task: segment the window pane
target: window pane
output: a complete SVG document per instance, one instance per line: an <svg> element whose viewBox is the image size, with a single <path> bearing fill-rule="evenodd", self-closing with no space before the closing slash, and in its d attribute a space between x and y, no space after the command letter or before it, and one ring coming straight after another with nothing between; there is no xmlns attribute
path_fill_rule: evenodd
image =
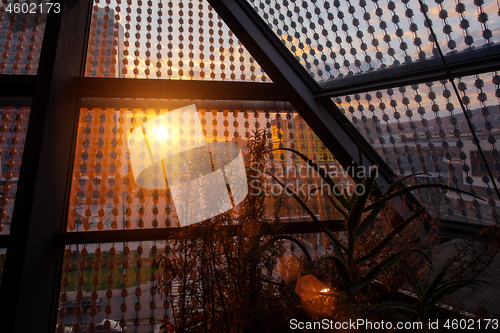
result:
<svg viewBox="0 0 500 333"><path fill-rule="evenodd" d="M0 248L0 285L1 285L3 273L5 260L6 253L6 249L4 248Z"/></svg>
<svg viewBox="0 0 500 333"><path fill-rule="evenodd" d="M409 70L409 63L419 63L420 69L429 65L436 65L437 50L430 41L430 33L426 26L425 17L421 13L418 2L402 1L391 1L382 3L378 1L281 1L247 0L305 68L318 82L325 82L360 73L366 73L378 69L387 69L392 66L401 66L400 71ZM500 26L500 21L490 17L496 17L499 10L498 2L439 0L427 0L425 5L442 50L446 54L458 51L466 51L461 56L476 52L482 52L482 46L490 46L494 43L493 31L497 31Z"/></svg>
<svg viewBox="0 0 500 333"><path fill-rule="evenodd" d="M170 1L166 3L155 1L141 1L124 3L114 0L105 3L95 0L87 55L86 76L100 77L144 78L248 81L269 82L270 80L253 58L206 1Z"/></svg>
<svg viewBox="0 0 500 333"><path fill-rule="evenodd" d="M180 321L180 312L184 307L186 320L192 327L207 327L209 332L219 324L212 322L207 324L197 315L204 310L212 308L218 314L211 313L208 317L217 318L222 310L219 306L221 299L216 290L225 290L224 301L233 316L241 312L248 303L242 304L236 295L248 295L246 275L241 274L242 286L234 282L239 268L246 271L245 258L232 258L231 251L219 249L214 253L210 251L201 252L203 248L222 244L232 249L236 246L237 238L222 236L225 232L221 229L207 237L213 237L208 245L201 239L157 241L76 245L67 246L64 253L57 322L59 333L65 328L80 328L81 331L92 325L105 327L107 319L112 329L116 326L127 327L127 332L154 332L165 320L172 323ZM325 234L296 234L298 243L304 245L311 256L320 255L330 255L332 251L328 244ZM273 240L273 244L262 255L277 258L289 256L301 257L304 253L297 244L287 239ZM260 294L264 299L258 301L268 306L267 302L278 301L278 307L286 306L283 295L288 295L286 290L293 294L293 289L279 288L264 281L263 287L273 292ZM278 274L287 275L273 262L274 267L264 268L262 264L257 269L262 269L269 278L282 281ZM186 274L175 274L163 264L162 257L181 268L186 261ZM168 280L168 297L158 293L158 289L166 290L159 281ZM216 256L217 262L213 268L202 263L203 258L209 263L212 255ZM241 244L240 251L249 251L244 240L240 240ZM274 236L265 236L260 239L263 245ZM220 280L218 285L213 274L219 274ZM262 316L272 316L274 313L263 313ZM185 248L189 248L189 254L183 253ZM269 325L283 325L270 322Z"/></svg>
<svg viewBox="0 0 500 333"><path fill-rule="evenodd" d="M179 184L195 184L194 179L179 180L175 162L176 154L188 151L186 159L190 162L189 147L180 149L176 140L185 138L188 146L195 129L187 122L180 126L173 117L170 123L163 121L183 107L188 106L194 111L191 121L199 122L203 132L194 139L204 141L213 156L219 156L213 142L234 143L237 151L241 150L243 160L248 161L248 139L255 130L267 129L267 148L294 148L316 161L329 172L349 191L353 184L349 173L345 173L333 156L289 104L278 102L236 102L194 101L144 101L128 102L121 100L101 102L97 99L91 99L83 104L101 105L140 103L142 107L87 108L81 109L70 202L67 231L78 231L177 227L185 224L179 220ZM309 194L308 204L319 219L326 220L338 219L338 215L329 201L313 189L322 187L321 178L297 156L285 151L272 151L269 156L268 171L274 174L305 200ZM290 195L286 195L281 217L284 222L310 220L309 216ZM284 192L283 187L269 178L270 192L268 201ZM217 161L215 165L196 179L211 175L213 170L218 171ZM246 191L240 198L231 190L235 206L246 196ZM268 208L269 217L274 215L273 205L270 201ZM196 162L201 169L204 160L201 156ZM229 164L237 160L234 156L223 162ZM227 177L235 175L224 166ZM225 183L233 187L237 186L229 180ZM199 183L197 188L206 188ZM243 182L247 186L243 171Z"/></svg>
<svg viewBox="0 0 500 333"><path fill-rule="evenodd" d="M133 243L71 245L65 251L62 273L62 281L57 324L71 328L77 325L81 325L80 331L88 326L89 322L93 322L97 325L104 325L103 321L110 320L110 329L120 328L119 323L122 319L129 332L135 332L134 318L147 319L137 322L142 329L155 328L155 322L160 323L167 311L163 309L164 300L157 295L154 289L157 271L154 266L157 253L165 248L166 242L143 242ZM147 323L152 316L151 324Z"/></svg>
<svg viewBox="0 0 500 333"><path fill-rule="evenodd" d="M0 74L36 74L37 72L39 59L45 27L48 5L46 0L35 2L17 1L7 0L0 3Z"/></svg>
<svg viewBox="0 0 500 333"><path fill-rule="evenodd" d="M424 201L454 220L489 224L493 224L493 217L497 216L497 206L500 202L494 190L493 185L480 156L476 154L478 150L462 110L450 83L443 81L351 95L334 99L358 129L399 176L417 172L424 172L430 175L414 177L410 181L429 181L445 184L468 191L485 199L485 201L477 200L470 196L451 192L431 191L422 191L416 195ZM497 184L500 180L500 157L496 147L499 105L499 91L500 77L494 72L460 78L456 81L461 97L487 159L487 163Z"/></svg>
<svg viewBox="0 0 500 333"><path fill-rule="evenodd" d="M30 107L16 106L5 106L0 98L0 113L1 117L0 130L0 163L1 167L0 178L0 234L9 234L18 182L20 169L30 113Z"/></svg>

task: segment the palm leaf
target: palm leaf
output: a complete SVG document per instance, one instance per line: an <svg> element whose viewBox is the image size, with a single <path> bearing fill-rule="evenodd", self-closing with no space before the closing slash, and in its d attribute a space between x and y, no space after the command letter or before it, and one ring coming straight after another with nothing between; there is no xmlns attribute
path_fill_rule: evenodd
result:
<svg viewBox="0 0 500 333"><path fill-rule="evenodd" d="M445 271L441 271L441 272L437 274L437 275L432 282L425 292L421 300L420 301L422 304L427 303L428 300L437 288L441 282L444 277L446 273Z"/></svg>
<svg viewBox="0 0 500 333"><path fill-rule="evenodd" d="M410 271L411 273L413 278L411 278L407 280L410 285L411 286L413 291L419 300L423 297L424 293L417 277L414 271L410 267Z"/></svg>
<svg viewBox="0 0 500 333"><path fill-rule="evenodd" d="M408 192L419 189L426 188L432 188L430 187L437 188L435 187L447 189L464 194L470 195L480 200L485 201L484 199L470 193L466 191L441 184L418 184L420 185L415 185L408 187L402 189L385 196L374 203L365 208L365 212L371 210L378 205L383 204L395 198L403 195Z"/></svg>
<svg viewBox="0 0 500 333"><path fill-rule="evenodd" d="M327 195L326 196L334 206L337 210L339 212L345 217L343 218L348 218L348 213L344 211L344 208L336 201L331 196ZM306 203L311 193L315 192L319 190L318 188L313 188L308 194L305 201Z"/></svg>
<svg viewBox="0 0 500 333"><path fill-rule="evenodd" d="M330 256L325 258L333 261L336 267L343 286L345 291L350 295L353 295L356 291L355 286L352 280L349 272L343 261L336 257L335 257Z"/></svg>
<svg viewBox="0 0 500 333"><path fill-rule="evenodd" d="M348 212L350 207L348 202L345 197L341 194L339 195L334 193L334 186L339 184L332 180L330 176L313 161L306 156L299 152L293 149L287 148L277 148L270 151L279 150L284 150L289 151L299 156L321 176L327 183L330 187L331 192L335 197Z"/></svg>
<svg viewBox="0 0 500 333"><path fill-rule="evenodd" d="M387 195L391 193L405 180L412 177L419 175L425 175L430 176L430 174L428 173L422 172L420 173L416 173L401 177L395 180L394 183L391 184L385 193L385 195Z"/></svg>
<svg viewBox="0 0 500 333"><path fill-rule="evenodd" d="M384 205L379 205L372 209L372 210L368 216L364 219L356 229L355 232L355 236L356 238L360 236L369 225L373 223L381 211L384 207Z"/></svg>
<svg viewBox="0 0 500 333"><path fill-rule="evenodd" d="M373 268L362 278L356 283L355 290L357 291L373 281L380 273L404 254L410 251L415 251L419 252L424 255L423 252L418 249L414 248L410 248L400 251L386 259Z"/></svg>
<svg viewBox="0 0 500 333"><path fill-rule="evenodd" d="M370 190L374 182L375 174L371 174L364 184L365 188L364 194L358 197L356 202L351 212L346 224L348 235L350 254L352 259L352 254L354 250L354 242L356 238L355 231L359 223L363 213L363 209L365 206L369 197L370 193L369 188Z"/></svg>
<svg viewBox="0 0 500 333"><path fill-rule="evenodd" d="M402 230L411 222L425 211L423 208L419 208L418 210L404 221L397 227L392 230L379 244L366 254L360 258L356 259L356 262L361 263L369 259L373 256L379 252Z"/></svg>

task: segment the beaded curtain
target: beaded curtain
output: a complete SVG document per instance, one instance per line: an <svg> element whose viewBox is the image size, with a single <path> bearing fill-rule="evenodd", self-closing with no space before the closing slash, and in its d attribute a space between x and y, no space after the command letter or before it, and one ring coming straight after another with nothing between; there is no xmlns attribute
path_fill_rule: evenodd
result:
<svg viewBox="0 0 500 333"><path fill-rule="evenodd" d="M337 180L348 186L353 183L349 176L343 177L337 161L289 104L280 102L239 102L187 101L162 101L166 109L148 108L81 108L68 220L68 231L110 230L177 227L175 206L168 191L143 190L136 184L130 168L129 152L127 146L127 132L139 125L164 113L186 105L196 104L206 142L235 142L247 154L246 141L256 129L267 129L268 149L283 147L297 149L316 161L327 170L339 169ZM152 331L171 315L172 308L176 306L183 278L176 279L171 287L172 299L160 298L154 286L162 274L155 267L160 252L169 249L169 241L145 241L139 242L67 245L63 260L61 289L58 312L58 332L63 332L66 326L80 332L85 327L125 327L131 332ZM283 172L293 167L297 169L305 164L298 158L287 152L274 151L269 156L268 170L277 174L281 171L279 178L293 189L303 184L320 184L315 172L300 174ZM325 255L329 251L324 233L312 234L294 234L313 256ZM321 220L339 218L327 200L321 196L313 195L308 199L308 204ZM298 206L293 198L287 198L281 217L283 222L310 220L306 213ZM270 209L266 212L271 217L274 197L270 196L266 202ZM286 244L288 251L294 253L298 249L292 244Z"/></svg>
<svg viewBox="0 0 500 333"><path fill-rule="evenodd" d="M85 328L93 330L126 327L128 333L153 332L165 321L172 321L172 310L178 311L181 307L180 298L184 279L197 279L195 266L188 276L175 278L170 286L169 297L158 294L157 281L162 278L162 271L156 268L162 252L171 253L172 241L145 241L139 242L88 244L78 244L67 246L64 252L62 270L61 286L57 316L57 332L62 333L68 328L81 333ZM310 254L317 257L331 254L325 233L293 235L304 245ZM282 240L283 254L301 256L303 252L293 243ZM200 295L188 293L185 301L192 304L201 304ZM181 252L171 254L182 257Z"/></svg>
<svg viewBox="0 0 500 333"><path fill-rule="evenodd" d="M0 113L1 117L0 124L0 163L1 167L0 190L0 234L9 234L10 228L20 170L22 157L28 125L29 116L31 111L29 107L9 107L0 107Z"/></svg>
<svg viewBox="0 0 500 333"><path fill-rule="evenodd" d="M418 1L401 0L393 1L363 0L359 1L323 0L300 1L296 0L247 0L305 68L319 83L352 75L421 61L437 57L438 53L419 5ZM493 32L497 32L500 27L500 12L499 3L495 1L429 0L424 2L424 9L431 21L441 47L445 53L450 52L470 51L478 47L493 45L494 40Z"/></svg>
<svg viewBox="0 0 500 333"><path fill-rule="evenodd" d="M102 77L218 80L270 82L270 80L246 49L208 3L204 0L146 1L96 0L93 9L85 76Z"/></svg>
<svg viewBox="0 0 500 333"><path fill-rule="evenodd" d="M81 110L73 175L67 228L69 232L78 231L176 227L179 224L170 192L162 190L143 191L137 184L132 173L129 149L127 143L127 135L134 126L167 112L193 103L193 101L165 101L165 106L169 109L109 109L90 108ZM288 103L256 102L236 103L224 107L205 101L195 101L207 142L222 141L234 142L239 145L245 155L247 151L246 141L257 129L268 129L268 148L294 148L315 160L338 179L347 188L353 184L349 174L343 174L340 165L312 131ZM269 154L269 170L281 177L296 190L302 189L303 197L315 186L322 186L316 173L305 168L305 163L296 156L284 151L274 151ZM338 218L331 204L320 195L314 195L309 199L308 204L318 217L325 220ZM289 197L282 217L283 221L301 221L310 219L293 198ZM272 190L278 195L282 190L276 183ZM269 203L269 213L272 217L272 204Z"/></svg>
<svg viewBox="0 0 500 333"><path fill-rule="evenodd" d="M495 179L490 178L480 157L465 118L450 83L443 81L371 91L333 98L348 117L399 176L417 172L430 173L426 176L412 177L411 182L421 181L441 183L460 188L482 197L484 202L468 196L437 189L417 192L417 197L434 211L458 221L492 224L498 215L496 207L500 202L491 183L498 180L500 167L496 145L498 104L500 79L496 72L457 78L456 83L465 106ZM404 65L439 58L438 51L418 2L405 0L384 2L363 0L358 2L313 0L309 1L248 0L248 1L305 68L319 83L328 84L349 76L363 81L363 74L396 66L405 71ZM498 2L437 0L424 2L423 9L428 16L445 55L485 50L494 45L494 33L500 29L500 11ZM475 88L478 98L471 98L471 92Z"/></svg>

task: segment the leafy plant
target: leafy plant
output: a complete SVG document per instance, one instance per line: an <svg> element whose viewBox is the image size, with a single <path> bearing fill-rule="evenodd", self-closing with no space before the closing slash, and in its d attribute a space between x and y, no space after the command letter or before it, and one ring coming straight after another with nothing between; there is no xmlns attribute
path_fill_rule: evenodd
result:
<svg viewBox="0 0 500 333"><path fill-rule="evenodd" d="M248 141L247 174L253 185L249 188L251 192L239 209L230 211L202 223L202 235L192 227L184 228L180 237L170 240L159 261L159 267L163 274L158 280L160 293L165 296L164 307L171 309L170 315L164 317L164 328L177 331L224 332L281 332L291 318L332 317L337 319L360 318L360 311L366 314L398 310L391 314L412 314L421 317L451 293L467 285L479 283L472 277L466 278L462 271L468 271L471 266L465 263L462 270L447 280L440 273L429 282L420 279L422 272L431 272L429 258L436 246L437 229L422 207L412 212L403 219L395 211L392 201L416 189L436 187L467 193L444 185L421 184L403 188L402 182L413 175L398 179L385 190L377 186L372 167L367 177L356 179L356 186L365 188L365 192L339 193L334 188L340 185L323 169L300 152L284 148L300 157L319 174L330 190L324 194L344 219L340 224L343 232L331 231L325 226L307 205L307 198L300 198L272 174L265 175L267 159L267 132L258 130ZM278 213L285 206L284 195L275 198L274 217L267 216L268 175L285 189L323 230L329 240L334 253L314 261L300 242L291 236L280 235ZM409 285L418 299L413 302L403 301L398 294L405 282ZM283 241L288 241L304 253L303 258L284 254ZM423 221L431 228L430 235L422 241ZM485 253L478 249L478 255Z"/></svg>
<svg viewBox="0 0 500 333"><path fill-rule="evenodd" d="M300 157L317 172L327 185L329 189L328 193L324 193L335 207L344 217L343 228L343 238L326 228L309 208L306 203L307 199L301 198L287 187L274 175L268 174L287 191L289 195L293 196L314 221L319 224L330 240L333 248L333 254L319 259L310 273L314 275L319 268L327 261L333 262L336 272L335 292L321 295L340 298L346 304L353 307L357 306L365 300L370 288L381 274L402 258L412 253L419 253L425 258L425 254L423 250L409 244L401 247L388 250L392 241L404 233L406 228L413 222L420 221L427 219L424 208L419 208L409 214L398 222L392 221L384 221L392 225L392 229L369 247L363 246L368 238L367 231L373 231L373 227L392 210L391 201L396 198L403 197L412 191L424 188L437 187L471 195L462 190L439 184L419 184L407 187L401 186L405 179L419 174L413 174L397 179L382 193L382 188L376 185L374 168L370 168L367 177L355 179L356 187L364 188L363 193L351 193L335 191L335 187L339 185L326 171L313 161L296 150L285 148L279 148L293 153ZM445 296L465 286L477 282L473 280L451 281L444 282L441 272L427 290L423 291L417 280L411 280L412 286L418 290L419 300L418 307L407 307L416 311L425 312L442 300ZM378 307L379 310L394 308L406 309L407 305L387 303ZM370 305L371 310L377 309L377 305Z"/></svg>
<svg viewBox="0 0 500 333"><path fill-rule="evenodd" d="M196 231L196 227L184 227L179 238L171 239L158 264L163 274L159 281L159 291L166 299L166 305L171 311L171 315L164 319L164 329L169 328L179 332L277 332L286 326L286 319L297 309L298 297L289 290L280 285L269 283L268 268L274 266L277 258L279 244L269 242L278 232L277 219L266 215L266 180L263 176L267 160L267 131L257 131L250 137L247 144L248 150L246 163L248 180L254 182L249 188L250 193L237 210L231 210L201 223L201 233ZM277 199L275 206L276 213L281 209L283 202Z"/></svg>
<svg viewBox="0 0 500 333"><path fill-rule="evenodd" d="M429 286L425 290L419 281L418 277L414 273L412 278L408 280L415 294L418 299L418 303L414 307L413 313L414 312L418 313L421 317L423 319L427 313L447 296L464 287L476 284L484 283L484 281L476 280L454 280L442 281L447 273L444 271L440 271Z"/></svg>

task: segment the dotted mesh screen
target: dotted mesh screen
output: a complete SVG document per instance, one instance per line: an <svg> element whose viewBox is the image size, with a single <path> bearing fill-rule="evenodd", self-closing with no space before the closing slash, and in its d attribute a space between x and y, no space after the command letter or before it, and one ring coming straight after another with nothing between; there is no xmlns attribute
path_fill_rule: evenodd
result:
<svg viewBox="0 0 500 333"><path fill-rule="evenodd" d="M198 292L204 288L196 265L200 265L199 256L191 256L188 260L189 274L172 278L167 296L158 294L158 281L165 277L163 269L157 265L164 253L170 253L169 258L179 264L183 262L183 251L173 251L175 240L118 243L82 244L67 246L65 250L62 268L61 288L58 307L57 332L72 329L76 332L106 330L123 327L128 332L158 332L159 327L166 322L173 323L176 316L180 316L180 311L184 306L193 327L201 326L202 317L196 317L196 313L203 311L203 296ZM315 234L294 234L311 256L331 254L326 237L322 232ZM283 255L303 255L302 251L297 245L285 240L281 240ZM186 293L182 294L184 285L186 285ZM184 295L185 302L181 302L181 295ZM217 325L204 324L209 328Z"/></svg>
<svg viewBox="0 0 500 333"><path fill-rule="evenodd" d="M477 200L470 196L444 191L422 191L416 195L421 199L454 220L489 224L493 223L493 217L497 216L499 202L491 182L500 182L500 157L496 143L499 132L500 118L499 114L500 76L494 72L459 78L456 83L467 112L494 178L490 179L462 110L450 83L446 81L422 84L356 94L334 99L352 122L399 176L417 172L425 172L431 175L415 177L411 181L425 181L441 183L465 190L486 200Z"/></svg>
<svg viewBox="0 0 500 333"><path fill-rule="evenodd" d="M169 79L181 79L247 81L269 82L270 80L253 58L208 3L204 0L150 1L125 1L115 0L109 1L96 0L93 10L85 75L91 77L152 78Z"/></svg>
<svg viewBox="0 0 500 333"><path fill-rule="evenodd" d="M401 0L382 2L376 0L346 1L337 0L333 1L321 0L300 1L294 0L247 0L305 68L319 83L355 74L432 59L438 55L424 16L421 11L418 1ZM484 46L492 45L494 41L494 34L500 27L498 1L427 0L423 6L431 21L441 47L445 53L467 51Z"/></svg>
<svg viewBox="0 0 500 333"><path fill-rule="evenodd" d="M6 107L0 107L1 120L0 127L0 163L1 167L0 182L0 234L8 234L10 231L11 220L14 207L18 181L28 124L29 116L31 111L29 107Z"/></svg>
<svg viewBox="0 0 500 333"><path fill-rule="evenodd" d="M4 248L0 248L0 286L1 284L3 274L4 262L5 264L6 249Z"/></svg>
<svg viewBox="0 0 500 333"><path fill-rule="evenodd" d="M15 12L13 5L13 1L4 0L0 2L0 74L36 74L37 72L45 25L47 15L45 11L47 1L15 1L27 11L21 11ZM29 12L32 8L36 8L36 11ZM37 7L32 6L36 4Z"/></svg>

